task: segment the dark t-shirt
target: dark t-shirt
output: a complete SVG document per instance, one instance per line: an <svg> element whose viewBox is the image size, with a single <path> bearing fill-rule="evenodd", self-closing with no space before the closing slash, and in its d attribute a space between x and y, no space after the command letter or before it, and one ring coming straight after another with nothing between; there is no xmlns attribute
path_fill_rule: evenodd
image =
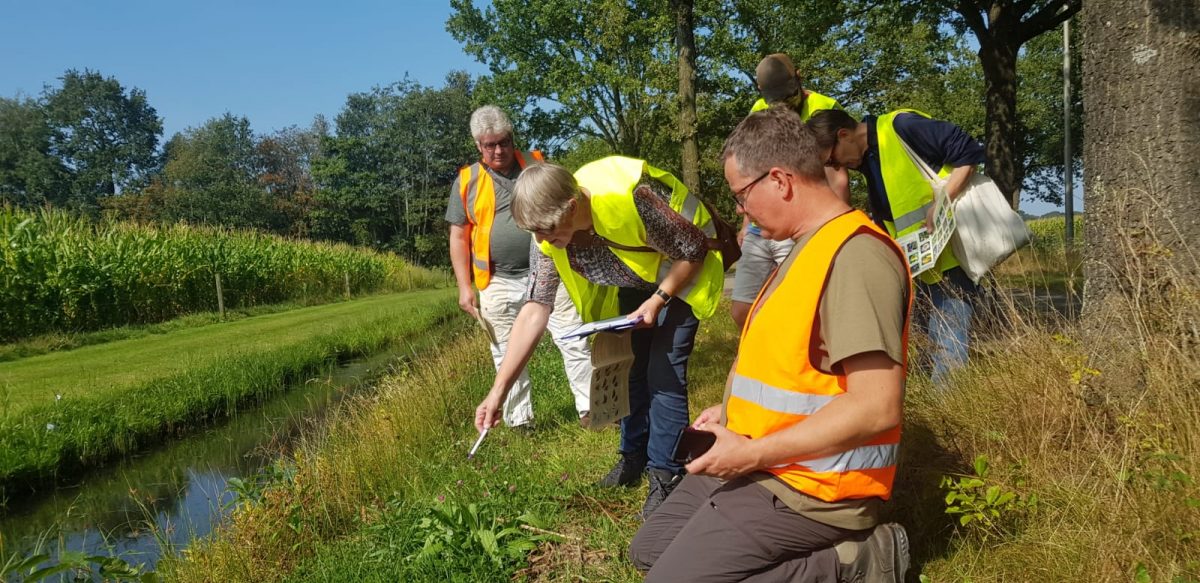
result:
<svg viewBox="0 0 1200 583"><path fill-rule="evenodd" d="M927 118L913 113L900 113L894 117L893 125L897 133L931 168L938 169L945 165L962 166L982 164L986 157L983 145L957 126L949 122ZM892 221L891 210L886 198L879 155L876 123L878 118L874 116L864 116L863 121L867 126L867 136L868 146L858 170L863 174L867 182L870 213L872 220L882 228L885 221Z"/></svg>
<svg viewBox="0 0 1200 583"><path fill-rule="evenodd" d="M491 256L495 275L514 277L524 277L529 272L529 247L532 237L530 233L520 229L512 218L511 209L512 193L516 178L521 171L515 160L509 173L510 177L489 168L481 163L477 163L490 174L494 184L496 203L491 235ZM465 225L468 221L460 194L460 182L457 178L451 188L445 219L453 225Z"/></svg>

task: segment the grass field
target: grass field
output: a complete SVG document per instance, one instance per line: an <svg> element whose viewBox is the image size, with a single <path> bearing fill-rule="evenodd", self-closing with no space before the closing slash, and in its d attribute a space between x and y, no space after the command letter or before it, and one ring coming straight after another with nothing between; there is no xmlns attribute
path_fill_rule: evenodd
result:
<svg viewBox="0 0 1200 583"><path fill-rule="evenodd" d="M415 339L431 326L436 326L456 310L449 290L429 290L402 294L391 294L177 330L171 333L100 344L0 364L0 484L10 487L19 483L49 479L58 472L98 462L111 455L135 450L140 444L208 418L227 415L246 399L260 398L285 387L287 382L340 357L369 353L396 339Z"/></svg>

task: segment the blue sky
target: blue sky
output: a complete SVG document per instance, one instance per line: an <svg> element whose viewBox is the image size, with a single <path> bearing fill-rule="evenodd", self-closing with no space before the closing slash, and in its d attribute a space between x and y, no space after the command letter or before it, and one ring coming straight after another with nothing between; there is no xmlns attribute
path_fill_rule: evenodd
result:
<svg viewBox="0 0 1200 583"><path fill-rule="evenodd" d="M486 73L444 29L450 10L448 1L392 1L346 0L338 3L303 0L280 2L215 0L206 2L127 0L0 0L0 96L38 95L45 84L56 85L64 70L88 68L117 78L125 88L140 87L164 121L164 141L175 133L226 113L247 117L256 133L267 133L292 125L307 126L318 113L333 121L349 94L403 79L406 74L421 84L439 86L451 70L465 70L474 75ZM1038 215L1055 209L1051 205L1026 201L1022 209ZM1078 189L1076 208L1082 207Z"/></svg>
<svg viewBox="0 0 1200 583"><path fill-rule="evenodd" d="M348 94L400 80L406 75L425 85L440 85L448 71L461 69L477 75L485 72L443 28L450 11L448 1L424 2L350 0L329 4L305 0L273 2L215 0L206 2L98 0L2 0L0 4L0 96L11 97L20 92L35 97L46 84L56 85L64 70L89 68L117 78L124 86L142 88L164 122L164 138L227 112L248 117L255 132L265 133L291 125L307 126L318 112L331 118L340 110Z"/></svg>

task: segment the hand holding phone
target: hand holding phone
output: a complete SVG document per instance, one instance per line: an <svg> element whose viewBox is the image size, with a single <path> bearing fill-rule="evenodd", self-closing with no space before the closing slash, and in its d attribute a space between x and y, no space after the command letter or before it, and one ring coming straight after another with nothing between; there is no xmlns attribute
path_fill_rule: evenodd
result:
<svg viewBox="0 0 1200 583"><path fill-rule="evenodd" d="M714 444L716 440L716 436L713 432L696 429L688 425L682 430L677 439L672 456L673 461L682 464L687 464L706 453Z"/></svg>

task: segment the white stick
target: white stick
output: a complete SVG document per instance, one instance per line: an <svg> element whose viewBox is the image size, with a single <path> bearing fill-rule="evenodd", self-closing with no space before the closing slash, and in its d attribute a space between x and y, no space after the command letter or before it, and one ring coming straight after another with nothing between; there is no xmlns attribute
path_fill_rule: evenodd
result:
<svg viewBox="0 0 1200 583"><path fill-rule="evenodd" d="M470 450L468 454L467 459L472 459L479 447L486 436L489 430L487 427L480 432L479 436L474 444Z"/></svg>

